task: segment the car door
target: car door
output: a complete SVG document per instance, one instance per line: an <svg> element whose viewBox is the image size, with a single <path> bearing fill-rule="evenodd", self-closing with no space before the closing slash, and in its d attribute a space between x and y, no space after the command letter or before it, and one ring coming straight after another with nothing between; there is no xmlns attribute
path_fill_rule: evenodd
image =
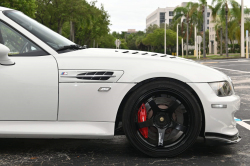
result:
<svg viewBox="0 0 250 166"><path fill-rule="evenodd" d="M56 61L52 55L50 55L29 39L15 29L4 22L0 21L0 43L6 45L10 50L9 56L16 64L9 66L0 65L0 120L11 121L18 121L57 120L58 96L58 70Z"/></svg>

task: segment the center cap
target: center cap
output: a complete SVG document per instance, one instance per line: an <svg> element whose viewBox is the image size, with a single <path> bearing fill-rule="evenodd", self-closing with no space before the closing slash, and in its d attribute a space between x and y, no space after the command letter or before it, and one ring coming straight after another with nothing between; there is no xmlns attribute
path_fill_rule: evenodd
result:
<svg viewBox="0 0 250 166"><path fill-rule="evenodd" d="M162 112L163 113L159 113L155 116L154 121L154 123L157 127L162 128L164 128L168 126L169 124L170 126L171 121L168 115L167 114Z"/></svg>
<svg viewBox="0 0 250 166"><path fill-rule="evenodd" d="M160 117L160 121L163 122L164 121L164 117Z"/></svg>

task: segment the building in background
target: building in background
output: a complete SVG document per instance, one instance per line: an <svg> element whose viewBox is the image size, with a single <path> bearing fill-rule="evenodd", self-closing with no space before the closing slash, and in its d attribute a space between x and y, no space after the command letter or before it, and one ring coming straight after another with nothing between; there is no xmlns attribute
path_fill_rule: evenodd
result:
<svg viewBox="0 0 250 166"><path fill-rule="evenodd" d="M121 31L127 34L136 33L137 32L136 29L128 29L128 31Z"/></svg>
<svg viewBox="0 0 250 166"><path fill-rule="evenodd" d="M155 24L159 26L165 22L165 18L167 24L171 24L172 21L174 16L174 12L175 8L180 7L184 7L186 6L188 2L182 2L181 4L175 7L157 8L159 9L157 9L149 15L147 16L146 21L146 27L147 29L150 25L154 25ZM207 29L209 29L209 25L210 21L209 19L211 15L211 11L208 7L208 11L207 13L208 17L207 22ZM203 27L199 27L200 31L203 31ZM185 23L185 18L183 17L181 21L183 22L184 21Z"/></svg>
<svg viewBox="0 0 250 166"><path fill-rule="evenodd" d="M217 52L218 50L217 51L218 47L218 44L216 40L216 28L215 30L216 23L214 22L212 17L210 17L209 20L210 21L209 28L209 54L218 54Z"/></svg>
<svg viewBox="0 0 250 166"><path fill-rule="evenodd" d="M218 51L218 42L216 40L217 35L216 34L216 28L215 30L216 23L215 23L213 18L211 16L209 19L210 24L209 22L209 54L216 54L220 53ZM250 19L250 15L245 15L245 22L246 20L246 19ZM238 41L236 40L235 39L234 44L238 44ZM229 44L231 44L229 40L228 43ZM219 30L219 34L220 36L220 32ZM218 17L217 19L219 19Z"/></svg>

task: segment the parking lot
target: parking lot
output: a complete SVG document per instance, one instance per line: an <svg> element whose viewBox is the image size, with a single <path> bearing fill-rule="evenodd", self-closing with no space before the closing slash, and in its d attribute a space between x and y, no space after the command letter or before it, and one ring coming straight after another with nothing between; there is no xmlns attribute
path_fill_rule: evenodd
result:
<svg viewBox="0 0 250 166"><path fill-rule="evenodd" d="M61 140L45 139L41 140L37 139L0 139L0 165L81 165L111 165L115 166L126 165L176 165L174 166L182 165L232 165L250 165L250 93L250 60L240 59L234 59L230 60L222 60L200 61L199 63L216 68L230 76L234 83L236 92L241 98L241 109L234 115L238 120L239 125L237 126L243 139L237 144L226 146L213 147L207 146L203 143L203 139L200 137L193 147L181 155L175 158L151 158L142 154L130 145L125 136L117 136L111 140L75 140L61 139Z"/></svg>

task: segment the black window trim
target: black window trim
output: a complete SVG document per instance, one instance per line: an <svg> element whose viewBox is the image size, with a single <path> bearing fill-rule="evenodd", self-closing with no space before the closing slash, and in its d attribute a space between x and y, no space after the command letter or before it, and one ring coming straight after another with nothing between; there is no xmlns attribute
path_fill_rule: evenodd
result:
<svg viewBox="0 0 250 166"><path fill-rule="evenodd" d="M6 15L6 14L4 13L13 11L16 12L20 12L24 14L23 12L16 10L5 10L1 12L4 14L5 18L6 17L20 26L26 30L26 29L19 24L18 23L7 16ZM53 50L59 54L64 53L66 52L59 52L56 50L51 46L47 43L41 39L37 37L37 38L47 45L48 46ZM36 35L34 35L31 33L34 37ZM44 50L47 54L48 52ZM45 56L47 55L43 55L41 56ZM30 41L32 41L31 39ZM76 51L75 49L74 51Z"/></svg>
<svg viewBox="0 0 250 166"><path fill-rule="evenodd" d="M47 51L40 47L40 45L39 45L31 39L15 28L9 24L5 21L1 19L0 18L0 22L2 22L10 27L22 35L28 40L31 42L32 42L42 50L49 55L36 55L32 56L22 55L24 56L16 54L10 55L7 56L16 57L31 57L46 56L50 56L51 54L47 52ZM5 17L6 17L20 26L24 29L26 28L24 28L20 25L14 21L9 18L5 15ZM16 11L14 10L6 10L1 12L3 12L4 15L4 12L9 11ZM41 40L41 41L47 45L48 45L48 44ZM33 33L32 35L34 36Z"/></svg>

